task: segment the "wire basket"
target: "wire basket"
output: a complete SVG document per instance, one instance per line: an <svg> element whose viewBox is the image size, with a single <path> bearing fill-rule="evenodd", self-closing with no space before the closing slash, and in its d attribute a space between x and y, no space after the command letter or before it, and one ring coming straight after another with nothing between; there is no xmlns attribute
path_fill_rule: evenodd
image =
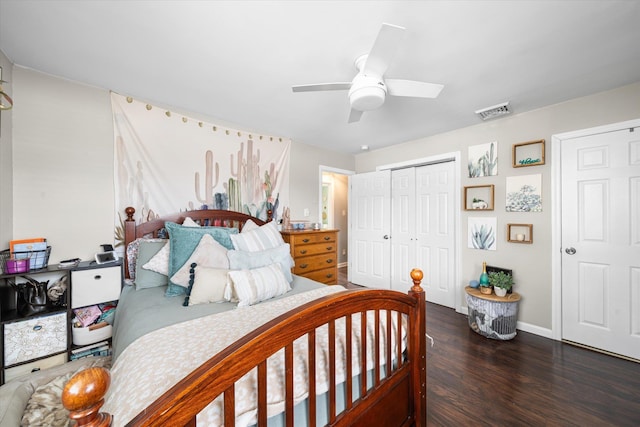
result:
<svg viewBox="0 0 640 427"><path fill-rule="evenodd" d="M30 251L10 252L10 250L4 250L0 252L0 263L4 274L12 274L23 273L31 271L43 269L48 267L48 263L51 251L51 246L47 246L46 250Z"/></svg>

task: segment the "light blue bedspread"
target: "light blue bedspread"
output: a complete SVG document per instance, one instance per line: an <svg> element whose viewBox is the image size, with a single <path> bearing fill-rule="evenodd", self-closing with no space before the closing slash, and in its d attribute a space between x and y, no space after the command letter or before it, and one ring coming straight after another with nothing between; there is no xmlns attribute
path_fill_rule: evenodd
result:
<svg viewBox="0 0 640 427"><path fill-rule="evenodd" d="M154 330L170 325L212 314L234 309L237 304L228 302L192 305L187 307L183 307L184 296L172 297L165 297L166 286L136 290L134 286L125 286L122 291L115 316L112 342L114 362L126 347L138 338ZM284 298L291 295L327 286L318 282L299 276L293 275L292 291L274 299Z"/></svg>

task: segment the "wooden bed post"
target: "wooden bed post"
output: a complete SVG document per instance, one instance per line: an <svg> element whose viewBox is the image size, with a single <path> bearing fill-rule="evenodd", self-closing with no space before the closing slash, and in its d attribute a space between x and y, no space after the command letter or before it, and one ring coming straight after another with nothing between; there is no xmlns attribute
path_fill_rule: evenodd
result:
<svg viewBox="0 0 640 427"><path fill-rule="evenodd" d="M410 274L413 282L409 295L417 299L418 305L413 322L412 322L417 331L412 332L413 345L419 356L413 361L413 384L417 385L417 389L413 391L414 409L415 417L415 426L426 426L427 416L427 403L426 388L427 384L426 367L426 295L424 289L420 286L423 278L423 272L419 269L413 269Z"/></svg>
<svg viewBox="0 0 640 427"><path fill-rule="evenodd" d="M104 397L110 385L110 374L107 369L100 367L94 367L84 370L76 374L66 383L62 393L62 402L64 407L70 411L69 418L76 421L76 427L107 427L111 425L112 421L112 416L108 413L98 412L104 403Z"/></svg>
<svg viewBox="0 0 640 427"><path fill-rule="evenodd" d="M126 242L132 241L135 239L136 225L134 217L135 212L135 208L131 207L127 207L125 210L126 216L127 216L124 222L124 234L125 242L124 255L126 260L126 254L127 250L126 246ZM130 278L129 266L129 262L123 262L125 270L125 278Z"/></svg>

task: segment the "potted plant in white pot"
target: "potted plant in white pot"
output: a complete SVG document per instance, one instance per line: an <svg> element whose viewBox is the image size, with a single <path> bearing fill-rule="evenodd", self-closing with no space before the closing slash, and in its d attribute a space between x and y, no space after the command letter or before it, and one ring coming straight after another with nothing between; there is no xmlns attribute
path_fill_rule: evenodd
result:
<svg viewBox="0 0 640 427"><path fill-rule="evenodd" d="M497 296L504 297L508 291L512 288L513 284L513 279L511 275L506 273L502 271L492 272L488 273L489 279L489 283L493 288Z"/></svg>

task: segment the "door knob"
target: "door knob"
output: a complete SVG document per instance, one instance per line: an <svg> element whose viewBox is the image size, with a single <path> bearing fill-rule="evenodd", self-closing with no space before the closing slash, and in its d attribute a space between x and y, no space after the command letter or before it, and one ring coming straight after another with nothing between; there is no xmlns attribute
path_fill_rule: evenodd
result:
<svg viewBox="0 0 640 427"><path fill-rule="evenodd" d="M385 235L382 237L386 240L390 239L389 238L389 235Z"/></svg>
<svg viewBox="0 0 640 427"><path fill-rule="evenodd" d="M570 255L574 255L576 253L576 249L572 247L568 248L567 249L566 247L565 252Z"/></svg>

